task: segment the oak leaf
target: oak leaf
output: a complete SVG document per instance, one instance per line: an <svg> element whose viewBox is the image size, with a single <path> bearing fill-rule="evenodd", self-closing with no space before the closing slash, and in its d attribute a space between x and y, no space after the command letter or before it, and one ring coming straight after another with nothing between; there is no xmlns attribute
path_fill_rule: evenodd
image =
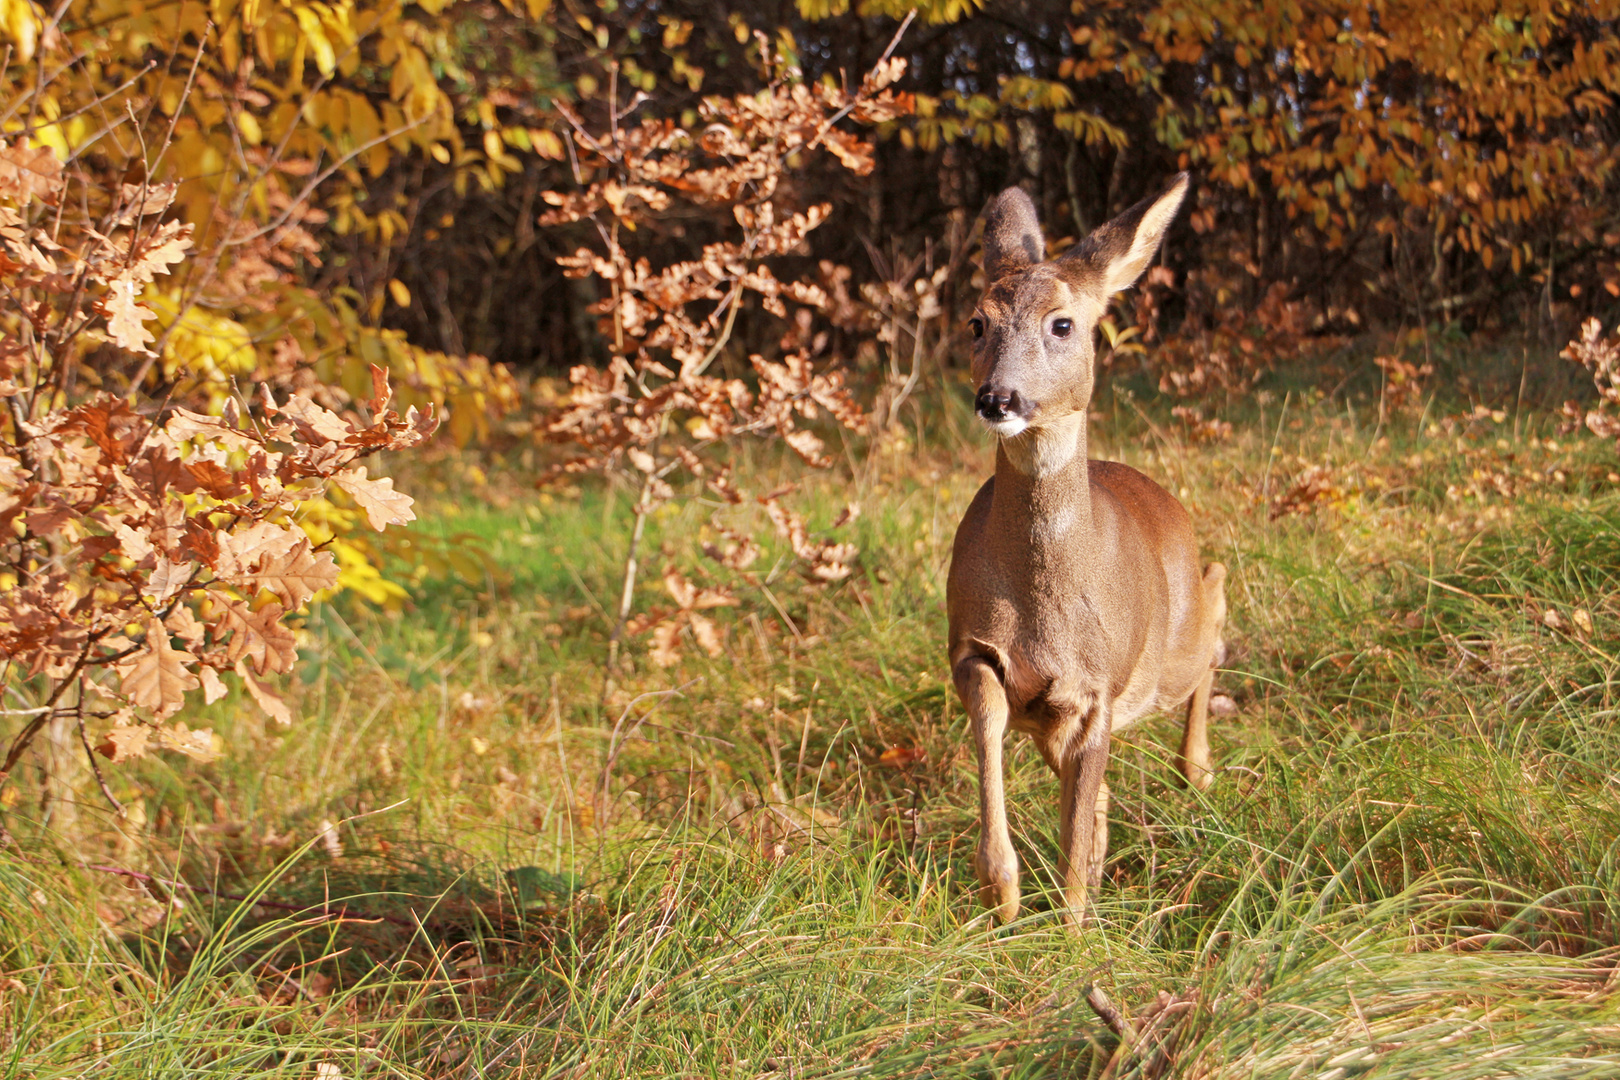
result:
<svg viewBox="0 0 1620 1080"><path fill-rule="evenodd" d="M109 283L108 292L100 307L107 318L107 329L115 344L128 351L146 355L153 355L146 346L155 336L143 325L145 320L155 318L155 313L136 302L135 281L122 277Z"/></svg>
<svg viewBox="0 0 1620 1080"><path fill-rule="evenodd" d="M172 648L167 630L156 617L148 619L145 647L118 666L122 676L121 689L124 697L134 705L147 708L161 718L171 715L183 705L186 692L199 687L200 681L186 667L197 659L189 652Z"/></svg>
<svg viewBox="0 0 1620 1080"><path fill-rule="evenodd" d="M215 670L210 667L204 666L199 668L199 675L204 695L205 704L211 704L223 698L228 692L228 688Z"/></svg>
<svg viewBox="0 0 1620 1080"><path fill-rule="evenodd" d="M365 512L372 527L379 532L391 524L405 525L416 518L411 508L414 501L411 496L394 490L392 477L367 478L367 467L363 465L334 474L331 479L339 488L348 493Z"/></svg>
<svg viewBox="0 0 1620 1080"><path fill-rule="evenodd" d="M267 716L279 726L284 728L291 726L292 718L290 709L282 698L254 676L248 668L247 662L243 660L237 662L235 669L255 702Z"/></svg>
<svg viewBox="0 0 1620 1080"><path fill-rule="evenodd" d="M662 622L653 629L653 645L649 655L658 666L665 668L674 666L680 660L680 648L679 639L681 626L679 622Z"/></svg>
<svg viewBox="0 0 1620 1080"><path fill-rule="evenodd" d="M49 147L30 147L21 138L16 145L6 146L0 143L0 193L12 196L20 205L33 195L48 200L61 189L63 182L63 164Z"/></svg>
<svg viewBox="0 0 1620 1080"><path fill-rule="evenodd" d="M200 762L207 763L218 758L222 750L221 742L210 729L190 730L182 720L169 728L159 728L156 732L158 744L161 748L178 752Z"/></svg>
<svg viewBox="0 0 1620 1080"><path fill-rule="evenodd" d="M150 282L158 274L168 274L171 265L181 262L192 245L191 234L193 225L170 220L148 236L140 238L132 244L127 269L121 274L141 283Z"/></svg>
<svg viewBox="0 0 1620 1080"><path fill-rule="evenodd" d="M162 607L177 592L189 583L197 565L191 562L177 563L159 554L154 567L142 588L142 592L156 607Z"/></svg>
<svg viewBox="0 0 1620 1080"><path fill-rule="evenodd" d="M143 531L133 528L122 521L113 526L113 531L119 542L120 548L127 557L138 563L153 553L153 546Z"/></svg>
<svg viewBox="0 0 1620 1080"><path fill-rule="evenodd" d="M212 534L218 552L214 567L220 577L234 584L250 584L254 570L263 560L289 552L301 543L307 544L307 537L298 529L269 522L260 521L234 532L222 528Z"/></svg>
<svg viewBox="0 0 1620 1080"><path fill-rule="evenodd" d="M137 218L163 212L173 202L178 186L174 181L155 184L132 184L126 183L121 186L121 199L124 204L124 209L119 219L121 224L129 224Z"/></svg>
<svg viewBox="0 0 1620 1080"><path fill-rule="evenodd" d="M688 615L693 637L710 658L719 658L723 653L723 643L717 626L713 620L693 612Z"/></svg>
<svg viewBox="0 0 1620 1080"><path fill-rule="evenodd" d="M255 571L242 576L279 595L291 611L297 609L318 592L333 587L337 584L339 569L331 552L314 552L306 538L284 554L266 556Z"/></svg>
<svg viewBox="0 0 1620 1080"><path fill-rule="evenodd" d="M299 430L309 441L317 446L332 442L344 442L355 430L336 414L320 406L301 394L294 394L286 404L279 406L278 412L292 420Z"/></svg>
<svg viewBox="0 0 1620 1080"><path fill-rule="evenodd" d="M128 724L119 723L107 732L102 743L97 746L96 750L116 765L141 757L146 753L152 730L149 726L137 722Z"/></svg>
<svg viewBox="0 0 1620 1080"><path fill-rule="evenodd" d="M256 671L261 674L267 671L289 672L297 658L296 640L291 631L279 622L287 610L278 602L273 601L256 610L239 601L227 600L219 603L219 613L213 625L215 643L228 637L227 658L233 662L251 660Z"/></svg>

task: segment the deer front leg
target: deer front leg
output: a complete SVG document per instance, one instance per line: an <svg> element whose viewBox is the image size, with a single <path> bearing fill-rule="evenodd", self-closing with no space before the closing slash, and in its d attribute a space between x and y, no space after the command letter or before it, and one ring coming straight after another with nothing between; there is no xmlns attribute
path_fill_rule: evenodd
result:
<svg viewBox="0 0 1620 1080"><path fill-rule="evenodd" d="M1002 749L1009 718L1009 707L1004 686L993 667L981 656L969 656L960 661L952 671L956 689L969 715L978 758L981 811L981 836L975 861L982 903L995 910L1000 921L1006 924L1016 918L1019 906L1019 870L1006 819Z"/></svg>
<svg viewBox="0 0 1620 1080"><path fill-rule="evenodd" d="M1107 845L1106 804L1103 779L1109 751L1109 728L1104 715L1085 745L1067 752L1062 760L1061 791L1060 871L1062 875L1066 922L1075 930L1084 923L1088 885L1098 883Z"/></svg>

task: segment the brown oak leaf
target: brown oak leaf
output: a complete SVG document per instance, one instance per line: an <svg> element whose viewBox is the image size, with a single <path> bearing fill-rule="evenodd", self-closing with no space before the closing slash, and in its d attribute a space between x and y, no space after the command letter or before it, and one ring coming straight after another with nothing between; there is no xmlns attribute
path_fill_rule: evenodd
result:
<svg viewBox="0 0 1620 1080"><path fill-rule="evenodd" d="M109 283L108 294L101 304L102 312L106 316L108 333L119 347L138 354L153 355L145 346L154 339L154 335L144 327L144 321L155 317L155 313L136 302L136 282L126 277L121 277Z"/></svg>
<svg viewBox="0 0 1620 1080"><path fill-rule="evenodd" d="M0 145L0 193L11 195L20 205L32 195L48 200L62 187L63 164L49 147L32 147L20 138L15 146Z"/></svg>
<svg viewBox="0 0 1620 1080"><path fill-rule="evenodd" d="M118 666L122 675L121 690L126 699L135 705L148 708L161 718L171 715L183 705L185 693L200 686L200 681L186 667L197 659L189 652L172 648L167 630L157 618L149 618L147 626L145 646Z"/></svg>
<svg viewBox="0 0 1620 1080"><path fill-rule="evenodd" d="M679 622L664 622L655 627L653 631L654 643L649 655L659 667L668 668L674 666L680 660L680 645L679 641L681 626Z"/></svg>
<svg viewBox="0 0 1620 1080"><path fill-rule="evenodd" d="M129 224L138 217L161 213L173 202L178 186L174 181L164 183L126 184L121 185L121 199L125 207L119 219L121 224Z"/></svg>
<svg viewBox="0 0 1620 1080"><path fill-rule="evenodd" d="M294 394L278 411L292 420L309 441L317 446L330 442L344 442L353 432L352 427L336 414L320 406L301 394Z"/></svg>
<svg viewBox="0 0 1620 1080"><path fill-rule="evenodd" d="M214 567L219 576L233 584L254 585L253 572L265 559L284 554L301 544L307 544L307 537L297 528L261 521L233 532L225 529L217 530L213 535L218 552Z"/></svg>
<svg viewBox="0 0 1620 1080"><path fill-rule="evenodd" d="M163 556L159 555L152 571L142 589L143 594L148 597L155 606L162 607L177 592L189 583L196 568L196 564L190 562L176 563Z"/></svg>
<svg viewBox="0 0 1620 1080"><path fill-rule="evenodd" d="M163 429L169 437L178 443L192 438L220 441L229 450L248 450L260 448L261 443L254 433L237 429L220 418L194 412L182 407L176 407Z"/></svg>
<svg viewBox="0 0 1620 1080"><path fill-rule="evenodd" d="M113 526L113 531L118 540L123 553L132 560L138 563L153 553L153 547L143 530L134 528L122 521Z"/></svg>
<svg viewBox="0 0 1620 1080"><path fill-rule="evenodd" d="M163 224L153 233L138 239L133 245L126 274L141 283L150 282L157 274L168 274L171 265L182 261L192 245L191 234L193 225L171 220Z"/></svg>
<svg viewBox="0 0 1620 1080"><path fill-rule="evenodd" d="M215 670L210 667L204 666L199 668L199 675L204 695L205 704L211 704L223 698L228 692L228 688Z"/></svg>
<svg viewBox="0 0 1620 1080"><path fill-rule="evenodd" d="M137 723L119 723L107 732L102 743L97 746L96 750L115 764L120 764L143 756L147 750L152 730L148 725Z"/></svg>
<svg viewBox="0 0 1620 1080"><path fill-rule="evenodd" d="M176 751L205 764L218 758L222 748L210 729L191 730L181 721L168 728L159 728L156 732L158 745L163 749Z"/></svg>
<svg viewBox="0 0 1620 1080"><path fill-rule="evenodd" d="M372 527L379 532L391 524L405 525L416 518L411 508L414 501L411 496L395 491L392 477L367 478L367 467L363 465L334 474L331 479L339 488L348 493L365 512Z"/></svg>
<svg viewBox="0 0 1620 1080"><path fill-rule="evenodd" d="M256 671L261 675L267 671L289 672L297 659L296 640L291 631L279 622L286 610L281 603L272 601L256 611L240 601L224 601L219 603L219 613L213 624L214 639L217 643L229 636L226 657L233 662L251 660Z"/></svg>
<svg viewBox="0 0 1620 1080"><path fill-rule="evenodd" d="M228 501L242 493L244 488L232 472L215 462L206 460L196 460L183 464L183 471L190 484L185 490L202 490L220 501Z"/></svg>
<svg viewBox="0 0 1620 1080"><path fill-rule="evenodd" d="M315 552L306 538L284 554L265 557L255 572L245 576L280 596L290 610L296 610L317 593L336 585L339 571L336 561L330 552Z"/></svg>
<svg viewBox="0 0 1620 1080"><path fill-rule="evenodd" d="M247 662L244 660L237 663L236 670L242 679L251 696L268 717L282 727L290 726L292 718L290 709L282 698L257 679L248 669Z"/></svg>

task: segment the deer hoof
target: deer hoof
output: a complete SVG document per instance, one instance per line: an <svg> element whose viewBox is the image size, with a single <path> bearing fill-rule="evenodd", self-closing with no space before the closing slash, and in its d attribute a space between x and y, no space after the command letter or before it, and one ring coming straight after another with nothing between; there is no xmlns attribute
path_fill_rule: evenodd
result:
<svg viewBox="0 0 1620 1080"><path fill-rule="evenodd" d="M1202 763L1184 760L1180 764L1179 770L1189 787L1198 791L1206 791L1213 785L1214 777L1212 765L1206 761Z"/></svg>
<svg viewBox="0 0 1620 1080"><path fill-rule="evenodd" d="M981 901L985 907L993 909L999 922L1006 924L1016 919L1019 908L1019 874L1016 856L1011 851L995 852L981 848L976 859Z"/></svg>

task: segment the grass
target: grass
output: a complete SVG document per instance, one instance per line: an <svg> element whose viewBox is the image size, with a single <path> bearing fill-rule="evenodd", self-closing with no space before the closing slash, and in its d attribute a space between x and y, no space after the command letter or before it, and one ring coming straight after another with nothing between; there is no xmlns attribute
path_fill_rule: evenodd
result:
<svg viewBox="0 0 1620 1080"><path fill-rule="evenodd" d="M1055 783L1023 740L1010 744L1009 803L1029 901L1018 925L993 929L973 900L976 794L963 714L944 676L942 591L954 525L990 463L955 396L936 396L925 429L848 456L838 476L800 477L769 452L742 463L754 475L798 478L815 525L857 501L858 574L824 591L800 583L771 546L728 624L726 654L659 670L640 648L603 703L606 618L624 542L627 498L601 488L537 495L523 470L447 457L400 485L425 496L423 531L449 538L460 572L417 583L413 610L392 616L341 603L313 610L303 632L297 725L279 732L227 700L188 719L223 733L231 753L211 766L153 759L109 778L132 815L114 822L86 775L31 788L7 816L28 841L0 858L0 1071L32 1077L1021 1076L1243 1078L1620 1076L1620 740L1616 719L1620 639L1620 519L1612 447L1555 430L1556 416L1486 388L1382 411L1365 385L1278 384L1215 411L1235 426L1230 437L1196 443L1157 396L1123 382L1101 403L1097 452L1141 466L1190 504L1210 555L1228 564L1232 655L1217 684L1239 710L1214 726L1219 782L1203 796L1170 784L1175 721L1156 719L1115 739L1111 852L1092 925L1076 939L1057 926L1049 900L1057 861ZM655 603L665 561L702 575L692 544L710 509L689 500L655 523L641 603ZM1086 1002L1094 985L1134 1018L1142 1038L1126 1048Z"/></svg>

